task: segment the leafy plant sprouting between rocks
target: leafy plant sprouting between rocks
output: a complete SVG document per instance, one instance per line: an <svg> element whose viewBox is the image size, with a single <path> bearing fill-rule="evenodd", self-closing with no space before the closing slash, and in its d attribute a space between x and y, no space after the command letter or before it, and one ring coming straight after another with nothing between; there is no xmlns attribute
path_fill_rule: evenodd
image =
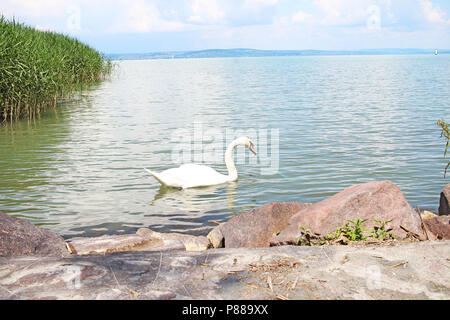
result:
<svg viewBox="0 0 450 320"><path fill-rule="evenodd" d="M365 231L368 231L362 226L368 219L360 220L359 218L354 221L349 219L345 226L338 227L335 232L328 234L325 238L326 241L331 241L340 240L345 243L349 241L359 241L368 239L364 234Z"/></svg>
<svg viewBox="0 0 450 320"><path fill-rule="evenodd" d="M442 121L439 119L437 123L442 127L441 136L441 137L443 136L448 139L447 140L444 152L444 158L446 155L448 150L450 138L450 134L448 126L449 124L444 121ZM450 165L450 162L448 162L445 168L444 173L444 178L445 178L447 170Z"/></svg>
<svg viewBox="0 0 450 320"><path fill-rule="evenodd" d="M363 223L367 221L367 219L363 220L360 220L359 218L354 221L348 219L348 223L344 226L343 230L342 230L345 236L351 241L359 241L368 239L364 236L365 228L363 227Z"/></svg>
<svg viewBox="0 0 450 320"><path fill-rule="evenodd" d="M300 245L300 246L304 245L311 246L316 244L312 241L312 238L316 238L311 234L311 231L305 227L303 225L301 228L301 235L297 238L296 245Z"/></svg>
<svg viewBox="0 0 450 320"><path fill-rule="evenodd" d="M391 222L392 220L393 219L389 220L385 220L383 221L379 220L375 220L375 222L379 225L375 225L373 229L370 234L371 237L380 240L385 240L394 239L392 232L391 233L392 228L387 228L387 224Z"/></svg>
<svg viewBox="0 0 450 320"><path fill-rule="evenodd" d="M301 228L301 234L297 239L296 244L302 246L326 245L329 244L347 244L352 242L368 240L368 238L380 241L392 240L395 239L391 231L393 229L386 226L393 220L374 220L375 224L372 230L365 229L363 225L368 219L360 220L359 218L355 220L348 220L345 225L337 228L336 231L324 236L320 236L311 232L310 230L303 226Z"/></svg>

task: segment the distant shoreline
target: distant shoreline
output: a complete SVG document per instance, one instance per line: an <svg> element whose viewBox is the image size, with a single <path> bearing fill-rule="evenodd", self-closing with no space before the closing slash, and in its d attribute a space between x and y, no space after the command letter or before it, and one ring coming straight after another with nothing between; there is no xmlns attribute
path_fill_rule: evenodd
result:
<svg viewBox="0 0 450 320"><path fill-rule="evenodd" d="M427 54L434 55L436 49L374 49L352 50L264 50L241 48L236 49L212 49L192 51L174 51L160 52L138 53L124 53L120 54L114 53L106 54L106 58L113 60L144 60L167 59L205 58L225 58L248 57L267 57L300 56L327 56L350 55L399 55L422 54ZM450 49L441 49L438 54L450 54Z"/></svg>

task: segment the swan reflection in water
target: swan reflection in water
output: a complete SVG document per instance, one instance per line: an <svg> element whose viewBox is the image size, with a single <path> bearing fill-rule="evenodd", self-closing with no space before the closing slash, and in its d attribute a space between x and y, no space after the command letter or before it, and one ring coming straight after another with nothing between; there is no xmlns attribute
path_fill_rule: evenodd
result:
<svg viewBox="0 0 450 320"><path fill-rule="evenodd" d="M149 205L154 206L156 205L161 206L162 204L171 208L175 208L179 210L195 212L227 208L229 212L234 210L234 205L236 192L237 182L230 182L225 184L203 187L193 188L181 190L174 188L163 186L162 185Z"/></svg>

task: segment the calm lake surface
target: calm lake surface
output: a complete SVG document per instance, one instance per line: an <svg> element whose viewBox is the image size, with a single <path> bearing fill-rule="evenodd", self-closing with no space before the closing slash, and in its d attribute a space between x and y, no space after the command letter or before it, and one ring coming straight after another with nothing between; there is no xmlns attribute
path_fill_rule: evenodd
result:
<svg viewBox="0 0 450 320"><path fill-rule="evenodd" d="M450 178L443 178L443 170L448 160L443 157L445 139L440 137L437 119L450 120L450 55L431 55L422 55L234 58L127 61L120 61L112 78L91 89L31 122L26 120L0 127L0 210L26 219L60 234L67 238L132 232L141 227L194 234L206 234L214 225L209 220L225 221L231 216L272 201L317 202L355 184L375 180L390 180L400 187L411 205L437 211L440 191ZM178 166L173 159L174 150L181 147L174 137L178 134L197 136L204 134L203 148L191 157L226 174L221 152L219 161L200 155L210 146L225 150L227 140L226 133L233 132L251 135L259 152L258 159L242 148L237 166L239 177L238 182L219 186L179 191L162 187L144 171L143 166L158 171ZM265 147L278 162L270 173L264 172L268 165L264 160ZM217 140L207 138L208 132L215 132ZM265 132L270 132L267 145L263 141ZM223 134L223 144L217 136Z"/></svg>

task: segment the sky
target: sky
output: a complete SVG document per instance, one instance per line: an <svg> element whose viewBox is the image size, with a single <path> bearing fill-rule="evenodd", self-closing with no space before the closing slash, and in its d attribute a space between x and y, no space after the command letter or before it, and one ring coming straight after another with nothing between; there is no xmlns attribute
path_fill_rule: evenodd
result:
<svg viewBox="0 0 450 320"><path fill-rule="evenodd" d="M305 49L328 50L345 50L395 48L433 48L450 49L450 0L239 0L42 0L0 0L0 12L8 18L13 18L37 29L61 32L77 38L104 53L136 53L211 49L246 48L282 50L301 50Z"/></svg>

